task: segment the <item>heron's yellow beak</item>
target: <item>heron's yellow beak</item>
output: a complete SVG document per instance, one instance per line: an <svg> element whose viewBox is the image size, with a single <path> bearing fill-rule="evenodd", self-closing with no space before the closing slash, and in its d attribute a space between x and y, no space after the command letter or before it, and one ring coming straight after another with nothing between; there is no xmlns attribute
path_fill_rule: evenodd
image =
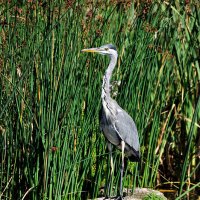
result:
<svg viewBox="0 0 200 200"><path fill-rule="evenodd" d="M88 49L82 49L81 52L90 52L94 53L95 52L99 52L99 49L97 48L90 48Z"/></svg>

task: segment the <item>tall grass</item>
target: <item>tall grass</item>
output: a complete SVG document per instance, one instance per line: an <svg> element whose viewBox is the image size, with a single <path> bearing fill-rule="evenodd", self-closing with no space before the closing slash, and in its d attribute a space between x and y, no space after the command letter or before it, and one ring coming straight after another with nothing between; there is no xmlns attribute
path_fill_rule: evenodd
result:
<svg viewBox="0 0 200 200"><path fill-rule="evenodd" d="M104 186L109 172L107 165L107 154L105 140L99 129L99 122L98 117L101 104L100 99L102 77L108 63L108 58L102 56L81 54L80 49L87 47L100 46L107 43L116 44L119 54L119 60L113 76L113 81L120 81L119 87L113 82L113 94L121 106L134 118L137 125L140 138L141 150L141 164L128 163L124 184L124 188L147 187L176 191L172 199L196 198L199 191L199 178L200 110L199 85L200 77L199 60L199 3L194 1L184 3L177 1L172 4L165 2L136 1L136 3L112 1L103 2L99 1L86 1L5 1L1 3L0 50L0 96L0 129L1 151L0 180L0 199L81 199L94 198L100 195L100 188ZM117 186L119 178L120 152L114 150L115 174L113 181L113 186ZM114 192L117 193L117 187Z"/></svg>

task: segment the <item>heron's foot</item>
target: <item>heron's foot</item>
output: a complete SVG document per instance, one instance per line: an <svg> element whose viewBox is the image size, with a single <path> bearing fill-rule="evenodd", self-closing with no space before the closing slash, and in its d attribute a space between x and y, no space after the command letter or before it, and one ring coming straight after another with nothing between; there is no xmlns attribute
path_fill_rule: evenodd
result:
<svg viewBox="0 0 200 200"><path fill-rule="evenodd" d="M123 200L123 195L122 197L121 195L117 197L116 200Z"/></svg>
<svg viewBox="0 0 200 200"><path fill-rule="evenodd" d="M103 199L105 200L112 199L117 199L117 197L112 197L107 196Z"/></svg>
<svg viewBox="0 0 200 200"><path fill-rule="evenodd" d="M115 197L111 197L107 195L106 195L104 199L105 200L115 199Z"/></svg>
<svg viewBox="0 0 200 200"><path fill-rule="evenodd" d="M106 200L113 200L111 199L116 200L123 200L123 197L121 196L109 197L107 196L103 199Z"/></svg>
<svg viewBox="0 0 200 200"><path fill-rule="evenodd" d="M106 196L103 200L110 200L115 198Z"/></svg>

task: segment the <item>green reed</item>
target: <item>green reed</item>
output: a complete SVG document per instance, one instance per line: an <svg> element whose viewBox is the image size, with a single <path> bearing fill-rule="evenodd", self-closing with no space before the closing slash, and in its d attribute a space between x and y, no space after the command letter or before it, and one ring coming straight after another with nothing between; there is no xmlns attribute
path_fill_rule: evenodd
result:
<svg viewBox="0 0 200 200"><path fill-rule="evenodd" d="M137 125L140 138L141 150L141 163L137 164L129 162L125 173L124 188L148 187L168 190L171 187L177 191L176 195L177 199L185 198L199 190L198 176L199 168L198 147L199 135L199 86L200 74L198 58L199 38L199 3L182 4L178 1L173 4L163 3L159 1L152 3L145 2L132 4L109 1L105 3L97 1L85 3L85 1L50 1L46 2L24 1L1 2L0 51L0 79L1 83L0 94L0 138L1 142L0 189L0 199L81 199L94 198L100 195L100 188L105 186L107 177L110 172L107 166L108 158L105 139L99 129L99 112L101 104L100 100L102 76L110 59L97 55L81 54L81 48L99 46L108 43L116 44L119 54L118 64L113 75L113 94L118 93L114 97L119 103L134 119ZM119 181L120 151L114 151L115 175L112 181L113 195L117 194L117 186ZM115 81L121 81L120 87L116 85Z"/></svg>

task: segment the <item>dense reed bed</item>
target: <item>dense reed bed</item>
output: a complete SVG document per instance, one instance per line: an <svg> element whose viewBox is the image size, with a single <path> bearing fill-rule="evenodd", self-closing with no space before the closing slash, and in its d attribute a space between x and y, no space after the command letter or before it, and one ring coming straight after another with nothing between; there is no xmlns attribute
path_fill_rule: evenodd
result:
<svg viewBox="0 0 200 200"><path fill-rule="evenodd" d="M200 87L199 49L200 35L200 6L198 1L176 1L172 4L168 1L115 1L72 1L35 1L31 0L23 1L16 1L1 1L0 6L0 113L0 199L44 199L53 200L94 198L100 195L101 189L105 184L108 172L107 165L107 153L105 140L99 129L99 112L101 103L100 98L102 77L108 63L108 58L96 55L87 55L80 52L82 48L100 46L107 43L112 43L117 46L119 54L118 65L114 72L112 94L119 103L135 120L139 132L142 158L140 164L128 163L124 180L124 188L147 187L161 190L172 194L171 199L197 199L200 191ZM112 194L116 194L119 177L120 153L117 149L114 153L115 169L115 176L112 183L114 190Z"/></svg>

